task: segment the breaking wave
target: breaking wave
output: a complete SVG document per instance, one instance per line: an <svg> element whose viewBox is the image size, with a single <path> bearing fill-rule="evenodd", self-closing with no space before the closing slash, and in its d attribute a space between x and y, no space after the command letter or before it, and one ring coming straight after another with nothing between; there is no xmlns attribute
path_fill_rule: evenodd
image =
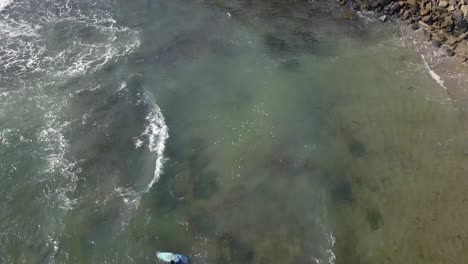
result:
<svg viewBox="0 0 468 264"><path fill-rule="evenodd" d="M164 116L163 116L159 107L154 101L153 97L147 92L143 98L144 99L139 100L137 104L150 103L152 106L152 108L146 119L147 124L142 134L134 139L136 148L140 148L146 146L150 152L155 153L156 155L153 177L147 186L145 192L148 192L152 187L158 180L163 169L164 154L165 146L166 141L169 136L168 132L168 128L165 122Z"/></svg>

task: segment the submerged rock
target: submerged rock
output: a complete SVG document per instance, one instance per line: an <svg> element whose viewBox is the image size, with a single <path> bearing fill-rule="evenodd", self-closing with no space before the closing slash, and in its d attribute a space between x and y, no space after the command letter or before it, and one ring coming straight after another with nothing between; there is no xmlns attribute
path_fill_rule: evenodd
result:
<svg viewBox="0 0 468 264"><path fill-rule="evenodd" d="M210 51L219 56L230 57L234 55L235 54L234 49L234 45L231 43L224 41L221 39L214 39L209 42Z"/></svg>
<svg viewBox="0 0 468 264"><path fill-rule="evenodd" d="M254 250L245 243L231 234L229 233L225 233L220 236L217 241L218 247L216 259L216 263L231 263L235 264L236 263L243 264L254 263L254 259L255 255Z"/></svg>
<svg viewBox="0 0 468 264"><path fill-rule="evenodd" d="M289 49L288 45L285 40L280 38L277 36L273 34L266 34L264 37L264 43L270 52L275 53L282 53L288 51Z"/></svg>
<svg viewBox="0 0 468 264"><path fill-rule="evenodd" d="M307 54L322 55L331 49L330 45L321 44L315 36L314 33L308 30L302 30L296 29L286 33L280 35L272 34L265 34L263 42L268 51L273 55L287 57L285 56L296 54Z"/></svg>
<svg viewBox="0 0 468 264"><path fill-rule="evenodd" d="M366 219L368 223L372 230L376 230L380 228L383 224L383 219L381 214L378 208L368 208L366 211Z"/></svg>
<svg viewBox="0 0 468 264"><path fill-rule="evenodd" d="M339 179L336 183L335 181L333 188L331 192L332 199L336 202L345 203L349 203L353 201L352 186L350 181L346 179Z"/></svg>
<svg viewBox="0 0 468 264"><path fill-rule="evenodd" d="M346 12L343 16L344 19L351 20L355 20L357 19L357 15L355 13L351 12Z"/></svg>
<svg viewBox="0 0 468 264"><path fill-rule="evenodd" d="M356 157L363 157L365 154L366 156L366 150L365 145L361 142L355 139L353 139L348 145L348 149L351 154Z"/></svg>
<svg viewBox="0 0 468 264"><path fill-rule="evenodd" d="M285 61L283 61L280 65L280 69L282 69L288 71L297 71L299 70L301 65L297 59L289 59Z"/></svg>
<svg viewBox="0 0 468 264"><path fill-rule="evenodd" d="M198 206L194 206L190 211L188 217L188 222L191 229L197 233L202 234L208 236L214 235L216 229L217 223L216 219L210 211L203 207Z"/></svg>
<svg viewBox="0 0 468 264"><path fill-rule="evenodd" d="M217 176L217 174L212 171L209 171L196 176L195 175L193 193L195 198L198 199L207 199L213 195L218 189Z"/></svg>

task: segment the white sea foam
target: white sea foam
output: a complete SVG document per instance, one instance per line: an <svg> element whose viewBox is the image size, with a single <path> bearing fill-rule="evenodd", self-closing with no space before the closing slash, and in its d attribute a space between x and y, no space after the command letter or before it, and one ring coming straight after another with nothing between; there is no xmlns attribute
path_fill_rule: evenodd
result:
<svg viewBox="0 0 468 264"><path fill-rule="evenodd" d="M120 86L118 90L116 91L119 92L123 90L127 87L127 82L123 81L122 81Z"/></svg>
<svg viewBox="0 0 468 264"><path fill-rule="evenodd" d="M2 10L13 2L12 0L0 0L0 11L2 11Z"/></svg>
<svg viewBox="0 0 468 264"><path fill-rule="evenodd" d="M75 191L78 178L77 175L76 163L66 157L69 149L69 143L63 134L65 129L69 129L70 122L62 122L58 121L58 117L55 111L52 111L46 114L47 122L44 128L38 133L38 140L43 146L43 159L45 157L46 165L42 172L44 178L39 179L48 183L43 191L44 196L49 204L53 205L59 208L67 210L72 208L76 201L71 199L67 196L67 193Z"/></svg>
<svg viewBox="0 0 468 264"><path fill-rule="evenodd" d="M150 143L149 147L151 151L156 152L157 155L155 163L155 167L153 179L150 182L147 187L147 192L159 178L163 168L164 155L165 143L169 136L168 132L168 128L165 123L162 115L158 106L155 112L153 112L149 118L150 124L145 132L149 132Z"/></svg>
<svg viewBox="0 0 468 264"><path fill-rule="evenodd" d="M320 258L314 257L313 260L316 264L334 264L336 260L336 256L333 250L336 242L336 239L333 234L326 225L328 216L325 199L324 194L322 197L321 209L324 214L320 216L315 219L315 223L319 226L322 231L321 234L323 237L323 241L325 246L322 250L323 254Z"/></svg>
<svg viewBox="0 0 468 264"><path fill-rule="evenodd" d="M363 19L364 21L364 22L368 23L374 20L375 20L375 16L374 12L370 11L358 11L357 13L359 17Z"/></svg>
<svg viewBox="0 0 468 264"><path fill-rule="evenodd" d="M426 41L424 37L421 34L423 33L416 31L415 33L413 30L409 31L406 25L401 25L402 36L397 38L400 42L402 46L406 47L407 43L413 46L416 51L421 57L425 70L429 73L430 77L435 81L445 90L448 90L442 77L433 70L433 66L438 64L438 60L445 56L441 54L439 49L435 49L431 46L430 42ZM416 64L413 68L417 66Z"/></svg>
<svg viewBox="0 0 468 264"><path fill-rule="evenodd" d="M424 52L422 52L418 46L420 45L416 39L414 37L413 39L413 45L418 53L421 57L425 68L428 72L432 79L436 81L443 89L447 90L447 88L444 83L440 75L437 74L431 67L428 62Z"/></svg>
<svg viewBox="0 0 468 264"><path fill-rule="evenodd" d="M69 1L57 1L45 3L45 1L17 0L11 10L0 15L0 59L0 79L9 77L25 82L34 79L33 83L25 83L17 95L30 97L37 102L37 107L44 110L44 119L46 123L38 134L37 140L43 147L47 164L43 171L44 175L61 175L62 179L40 179L52 181L43 194L56 205L58 200L64 202L57 207L70 208L74 202L68 199L66 193L74 190L76 183L75 163L66 158L70 146L63 133L69 128L70 123L60 117L68 103L66 98L61 99L46 92L41 92L42 87L55 83L62 83L73 77L95 72L110 62L133 51L140 43L139 31L117 25L115 20L103 10L93 9L85 14L79 9L71 7ZM99 37L91 43L73 35L66 46L61 50L51 53L48 46L48 32L42 28L52 29L61 23L70 23L75 26L90 27ZM9 99L1 101L4 103L11 99L9 92L2 92L1 96ZM7 1L0 0L0 6L6 6ZM16 99L7 104L13 107ZM57 182L63 182L63 186L57 186ZM29 16L22 16L25 12Z"/></svg>
<svg viewBox="0 0 468 264"><path fill-rule="evenodd" d="M426 60L425 56L418 50L418 51L420 54L425 67L430 75L432 79L434 79L440 86L446 90L447 90L446 86L445 86L444 82L441 77L441 76L434 72Z"/></svg>
<svg viewBox="0 0 468 264"><path fill-rule="evenodd" d="M55 78L71 77L87 73L92 73L100 69L108 63L135 50L140 44L139 31L118 25L112 17L104 11L97 9L84 13L79 9L72 9L68 2L53 2L51 8L40 1L25 1L17 0L14 5L15 9L11 10L11 14L1 14L0 19L0 59L1 63L0 68L0 79L16 78L33 74L47 78L51 78L50 73L53 72ZM66 45L62 47L50 47L48 39L51 35L58 34L58 38L63 34L59 31L63 28L89 28L96 36L91 43L86 37L80 37L80 34L73 34L67 37ZM21 12L31 13L25 19L21 14ZM55 33L54 29L58 28L59 32ZM28 10L34 8L38 10Z"/></svg>
<svg viewBox="0 0 468 264"><path fill-rule="evenodd" d="M333 249L334 246L336 242L336 238L334 237L332 233L331 234L330 232L328 241L330 244L330 249L329 249L326 251L328 255L328 260L329 264L334 264L336 259L336 257L332 249Z"/></svg>
<svg viewBox="0 0 468 264"><path fill-rule="evenodd" d="M421 45L420 42L424 43L426 41L422 40L418 40L410 34L406 33L404 37L402 38L396 38L403 47L405 47L406 43L405 39L412 39L413 45L418 53L419 53L422 59L425 68L428 72L432 79L438 83L443 89L447 90L447 89L441 76L439 75L433 70L428 62L424 52L423 52L417 47ZM375 20L375 16L374 12L370 11L358 11L357 14L367 22Z"/></svg>
<svg viewBox="0 0 468 264"><path fill-rule="evenodd" d="M1 130L0 131L0 147L5 146L9 146L10 144L10 139L9 141L10 135L13 131L14 130L6 128Z"/></svg>
<svg viewBox="0 0 468 264"><path fill-rule="evenodd" d="M54 89L74 77L92 73L134 51L140 44L140 35L139 31L118 25L107 11L91 7L85 12L66 1L20 0L10 1L0 0L0 73L0 81L14 80L17 87L0 87L0 123L4 124L8 121L12 128L0 128L0 147L14 147L13 142L21 142L25 144L34 144L31 148L38 152L31 153L36 161L42 161L41 166L27 184L37 184L38 188L42 188L39 198L50 220L41 224L51 242L52 255L56 254L60 246L55 237L63 226L62 219L79 201L69 195L76 191L79 172L78 164L70 155L70 141L67 135L71 130L71 122L66 115L69 104L69 93ZM51 35L58 34L59 37L64 37L60 30L73 28L59 23L69 23L75 27L90 29L97 37L90 40L77 34L72 34L62 41L50 41ZM37 131L31 138L24 139L21 132ZM129 191L119 190L118 195L127 198L133 196ZM21 125L11 122L16 118L22 120ZM138 199L132 199L132 208L137 205ZM12 169L17 167L10 163ZM15 230L21 234L22 230Z"/></svg>
<svg viewBox="0 0 468 264"><path fill-rule="evenodd" d="M147 186L146 192L150 190L154 184L158 181L163 169L165 145L166 141L169 136L168 128L165 122L165 120L159 107L154 101L151 95L147 93L143 97L137 104L148 104L148 103L152 105L152 109L146 118L147 124L143 132L138 137L134 138L135 147L139 148L146 144L150 152L156 153L155 167L154 168L153 177Z"/></svg>

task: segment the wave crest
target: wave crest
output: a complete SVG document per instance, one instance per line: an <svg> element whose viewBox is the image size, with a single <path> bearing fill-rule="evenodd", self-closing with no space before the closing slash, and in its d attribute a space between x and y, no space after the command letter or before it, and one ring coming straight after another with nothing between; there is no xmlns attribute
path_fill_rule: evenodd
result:
<svg viewBox="0 0 468 264"><path fill-rule="evenodd" d="M165 122L165 120L159 107L154 101L153 97L147 92L143 98L144 99L140 99L137 104L151 104L152 108L146 118L147 125L141 135L135 138L134 137L135 147L140 148L146 146L150 152L156 153L156 157L154 170L153 177L147 186L145 192L149 191L152 187L158 180L163 169L164 153L166 140L169 138L168 128Z"/></svg>

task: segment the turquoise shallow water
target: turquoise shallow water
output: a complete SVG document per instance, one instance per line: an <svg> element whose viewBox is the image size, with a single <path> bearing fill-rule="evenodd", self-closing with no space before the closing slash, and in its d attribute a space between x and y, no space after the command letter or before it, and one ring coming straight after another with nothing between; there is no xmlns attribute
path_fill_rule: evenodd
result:
<svg viewBox="0 0 468 264"><path fill-rule="evenodd" d="M392 142L396 133L381 133L390 130L402 131L413 126L425 126L429 115L455 115L455 111L444 103L444 94L427 73L419 56L399 39L394 28L360 20L344 21L341 11L334 3L294 1L286 4L279 1L68 1L28 1L16 0L2 10L0 20L0 155L0 261L4 263L154 263L156 250L177 251L191 255L194 263L335 263L336 254L337 210L353 202L355 193L348 172L356 162L364 162L372 156L371 142ZM357 127L372 128L383 119L388 128L361 130ZM407 117L393 115L399 109L406 109ZM454 130L442 130L441 137L452 135ZM408 118L409 122L400 122L399 118ZM457 126L450 121L446 127Z"/></svg>

